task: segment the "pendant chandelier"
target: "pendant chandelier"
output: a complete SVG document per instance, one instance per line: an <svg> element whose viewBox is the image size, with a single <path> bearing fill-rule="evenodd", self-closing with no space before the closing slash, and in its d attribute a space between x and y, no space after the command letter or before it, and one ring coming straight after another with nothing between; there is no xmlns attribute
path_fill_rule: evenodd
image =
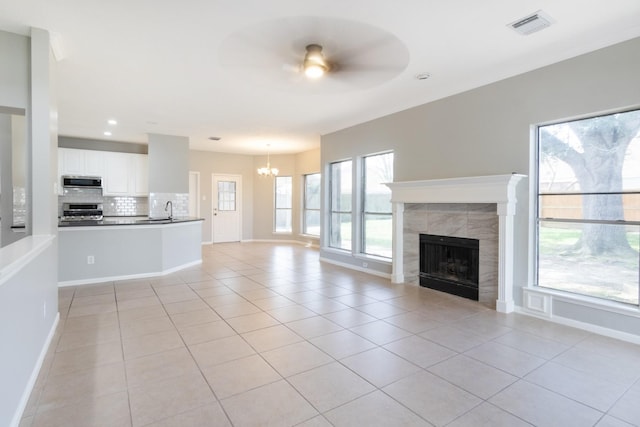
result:
<svg viewBox="0 0 640 427"><path fill-rule="evenodd" d="M279 172L280 171L276 168L272 168L270 165L270 154L269 149L270 145L268 143L267 148L268 146L267 157L267 162L266 167L262 167L257 170L258 174L261 176L277 176Z"/></svg>

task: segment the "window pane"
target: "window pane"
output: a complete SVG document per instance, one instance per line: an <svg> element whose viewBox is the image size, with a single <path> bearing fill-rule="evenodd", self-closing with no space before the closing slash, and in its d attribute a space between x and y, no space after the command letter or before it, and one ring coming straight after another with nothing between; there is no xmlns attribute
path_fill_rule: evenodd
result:
<svg viewBox="0 0 640 427"><path fill-rule="evenodd" d="M334 212L351 212L352 188L352 161L342 161L344 162L334 163L331 166L331 210Z"/></svg>
<svg viewBox="0 0 640 427"><path fill-rule="evenodd" d="M319 236L320 234L320 210L306 210L304 216L304 224L305 228L304 230L304 234Z"/></svg>
<svg viewBox="0 0 640 427"><path fill-rule="evenodd" d="M304 207L307 209L320 209L320 201L321 179L321 174L310 174L305 176L305 198Z"/></svg>
<svg viewBox="0 0 640 427"><path fill-rule="evenodd" d="M235 181L218 181L218 211L236 211L235 200Z"/></svg>
<svg viewBox="0 0 640 427"><path fill-rule="evenodd" d="M278 209L275 213L275 232L290 232L292 229L292 224L291 217L292 219L291 210L287 209Z"/></svg>
<svg viewBox="0 0 640 427"><path fill-rule="evenodd" d="M640 110L636 110L539 127L538 176L538 285L561 290L638 305L639 260L638 235L640 213Z"/></svg>
<svg viewBox="0 0 640 427"><path fill-rule="evenodd" d="M640 244L640 226L570 223L558 223L541 221L539 228L539 260L538 285L585 295L613 300L637 305L639 292L639 261L638 252ZM611 246L597 256L592 256L575 251L587 236L599 236L600 244L608 242ZM632 248L620 247L619 235Z"/></svg>
<svg viewBox="0 0 640 427"><path fill-rule="evenodd" d="M365 214L364 219L364 232L365 236L364 243L364 252L368 254L391 258L392 254L392 215L370 214Z"/></svg>
<svg viewBox="0 0 640 427"><path fill-rule="evenodd" d="M613 221L622 220L630 221L639 219L640 207L640 194L600 194L596 195L586 194L555 194L551 195L543 194L539 197L540 218L544 218L598 220L609 220Z"/></svg>
<svg viewBox="0 0 640 427"><path fill-rule="evenodd" d="M362 229L362 253L391 258L392 246L392 216L391 191L384 183L393 182L393 152L378 155L368 156L363 159L363 210L361 218L363 218Z"/></svg>
<svg viewBox="0 0 640 427"><path fill-rule="evenodd" d="M391 191L384 183L388 183L393 181L393 153L387 153L385 154L365 157L364 162L364 212L391 213L392 209L390 200L391 196Z"/></svg>
<svg viewBox="0 0 640 427"><path fill-rule="evenodd" d="M331 189L330 206L331 213L329 246L349 250L351 249L351 237L352 219L351 210L352 188L352 163L350 160L331 164L330 169L331 173L330 177L331 181L330 185Z"/></svg>
<svg viewBox="0 0 640 427"><path fill-rule="evenodd" d="M351 249L351 228L352 230L351 213L347 214L331 213L331 220L330 246L345 249Z"/></svg>
<svg viewBox="0 0 640 427"><path fill-rule="evenodd" d="M292 232L292 210L292 177L288 176L280 176L275 178L275 203L274 226L274 230L277 232Z"/></svg>
<svg viewBox="0 0 640 427"><path fill-rule="evenodd" d="M288 176L289 177L276 177L275 181L276 187L276 208L283 208L290 209L292 206L292 177Z"/></svg>

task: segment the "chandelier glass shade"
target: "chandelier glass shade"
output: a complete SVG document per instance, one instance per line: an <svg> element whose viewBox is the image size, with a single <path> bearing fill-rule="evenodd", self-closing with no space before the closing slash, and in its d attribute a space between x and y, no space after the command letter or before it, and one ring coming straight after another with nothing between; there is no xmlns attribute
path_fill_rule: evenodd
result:
<svg viewBox="0 0 640 427"><path fill-rule="evenodd" d="M272 168L270 165L270 154L268 150L267 157L267 162L266 166L261 167L257 169L258 174L261 176L277 176L279 172L280 171L276 168Z"/></svg>

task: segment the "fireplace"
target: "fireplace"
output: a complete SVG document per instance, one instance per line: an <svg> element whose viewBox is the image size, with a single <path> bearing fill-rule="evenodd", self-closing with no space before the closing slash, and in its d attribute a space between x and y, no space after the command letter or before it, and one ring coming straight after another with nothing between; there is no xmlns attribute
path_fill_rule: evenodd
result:
<svg viewBox="0 0 640 427"><path fill-rule="evenodd" d="M478 301L479 297L479 240L466 238L425 234L419 234L419 282L421 286L430 288Z"/></svg>
<svg viewBox="0 0 640 427"><path fill-rule="evenodd" d="M393 249L392 282L397 283L419 283L418 241L420 233L479 238L481 254L479 270L479 303L491 303L499 312L508 313L514 311L515 243L517 237L526 238L526 228L517 224L517 186L524 192L526 187L517 184L527 176L514 173L510 174L398 182L386 184L392 190L393 216ZM493 203L492 223L486 222L489 218L483 215L468 214L465 221L464 207L482 206ZM446 207L440 212L430 213L432 207ZM526 218L526 210L521 210L519 214ZM463 221L459 224L453 222L454 217ZM462 209L450 209L451 205L457 207ZM425 210L427 215L418 215Z"/></svg>

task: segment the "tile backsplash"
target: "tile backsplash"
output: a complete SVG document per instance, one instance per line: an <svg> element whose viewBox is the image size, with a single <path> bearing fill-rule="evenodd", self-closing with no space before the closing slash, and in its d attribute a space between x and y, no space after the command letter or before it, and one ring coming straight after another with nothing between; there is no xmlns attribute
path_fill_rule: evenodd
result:
<svg viewBox="0 0 640 427"><path fill-rule="evenodd" d="M171 200L173 209L173 217L184 217L188 216L189 200L189 193L150 193L149 198L149 217L165 217L169 214L165 210L166 203Z"/></svg>
<svg viewBox="0 0 640 427"><path fill-rule="evenodd" d="M14 187L13 190L13 225L20 225L25 224L26 220L27 213L26 192L26 188Z"/></svg>
<svg viewBox="0 0 640 427"><path fill-rule="evenodd" d="M149 203L147 197L119 196L105 196L103 199L103 211L105 216L148 216L149 210Z"/></svg>
<svg viewBox="0 0 640 427"><path fill-rule="evenodd" d="M119 196L103 196L102 189L98 189L84 188L80 189L72 188L65 188L62 195L58 197L58 216L62 215L62 207L63 203L103 203L103 216L149 216L149 203L147 197Z"/></svg>

